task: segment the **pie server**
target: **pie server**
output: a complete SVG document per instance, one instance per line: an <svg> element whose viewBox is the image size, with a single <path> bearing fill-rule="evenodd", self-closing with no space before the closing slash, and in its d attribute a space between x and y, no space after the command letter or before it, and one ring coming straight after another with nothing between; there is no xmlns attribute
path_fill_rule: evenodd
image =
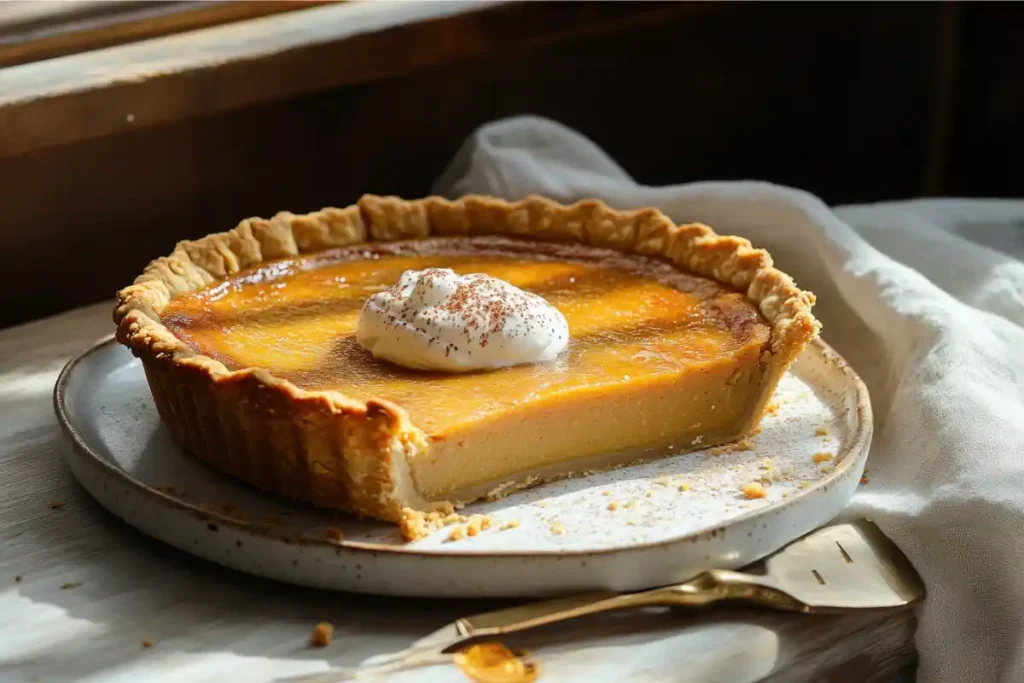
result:
<svg viewBox="0 0 1024 683"><path fill-rule="evenodd" d="M295 679L295 683L332 683L339 681L364 679L397 670L452 661L452 655L445 653L468 640L502 635L600 612L645 606L703 606L727 600L758 605L781 610L817 614L893 609L907 606L924 598L926 588L905 555L871 522L864 519L820 528L741 571L707 570L687 582L634 593L597 592L531 603L459 619L426 636L400 652L373 657L356 669L335 669Z"/></svg>

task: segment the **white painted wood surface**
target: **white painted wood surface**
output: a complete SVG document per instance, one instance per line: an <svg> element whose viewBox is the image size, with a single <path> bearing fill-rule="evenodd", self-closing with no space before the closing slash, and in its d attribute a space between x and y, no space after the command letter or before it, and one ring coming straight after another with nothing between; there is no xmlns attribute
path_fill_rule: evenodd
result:
<svg viewBox="0 0 1024 683"><path fill-rule="evenodd" d="M110 304L100 304L0 332L0 681L271 681L341 665L355 665L369 656L398 649L454 618L500 605L492 602L406 600L323 592L298 588L233 573L150 540L106 513L74 482L64 462L64 444L51 408L53 382L66 360L111 332ZM592 618L527 635L508 644L529 647L542 664L542 680L818 681L823 680L889 681L904 672L912 656L912 614L813 617L746 610L717 610L705 612L653 611ZM310 648L306 642L315 623L324 619L335 624L335 640L325 649ZM436 667L401 677L405 680L465 681L453 667Z"/></svg>

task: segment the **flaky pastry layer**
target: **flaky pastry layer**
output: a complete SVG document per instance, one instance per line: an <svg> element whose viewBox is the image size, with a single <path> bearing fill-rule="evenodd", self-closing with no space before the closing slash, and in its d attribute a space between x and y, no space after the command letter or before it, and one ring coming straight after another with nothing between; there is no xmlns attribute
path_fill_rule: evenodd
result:
<svg viewBox="0 0 1024 683"><path fill-rule="evenodd" d="M415 537L423 527L420 512L447 508L447 504L421 500L408 475L408 459L428 448L427 440L401 407L385 400L358 401L339 391L308 391L258 368L230 370L221 362L200 354L173 335L161 322L161 313L174 296L204 288L219 279L273 260L371 241L407 240L427 237L493 235L539 241L559 241L608 248L665 259L681 269L742 290L756 304L771 330L764 358L763 391L754 412L759 417L781 377L821 328L811 311L815 298L774 267L770 255L739 237L721 236L703 224L676 225L656 208L619 212L596 200L583 200L567 206L536 195L514 202L483 196L467 196L453 201L435 196L416 200L366 195L355 205L300 215L282 212L270 219L249 218L230 231L178 243L171 255L153 260L133 284L119 291L113 315L119 340L142 360L159 413L173 437L195 455L222 470L265 489L327 507L399 523L408 537Z"/></svg>

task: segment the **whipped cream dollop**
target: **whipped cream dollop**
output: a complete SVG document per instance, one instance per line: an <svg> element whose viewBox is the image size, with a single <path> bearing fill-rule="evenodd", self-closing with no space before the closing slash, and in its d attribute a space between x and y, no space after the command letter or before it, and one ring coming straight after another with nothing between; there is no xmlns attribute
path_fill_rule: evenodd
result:
<svg viewBox="0 0 1024 683"><path fill-rule="evenodd" d="M357 341L375 356L411 369L453 372L466 372L554 360L567 347L569 339L568 325L562 313L540 296L522 290L502 280L483 274L458 275L451 269L430 268L420 271L405 271L397 284L368 298L360 314L357 330Z"/></svg>

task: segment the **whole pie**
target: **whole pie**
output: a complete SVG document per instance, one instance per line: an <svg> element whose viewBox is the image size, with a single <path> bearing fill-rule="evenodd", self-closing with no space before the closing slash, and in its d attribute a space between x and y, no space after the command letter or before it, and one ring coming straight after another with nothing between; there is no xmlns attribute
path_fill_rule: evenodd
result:
<svg viewBox="0 0 1024 683"><path fill-rule="evenodd" d="M820 328L811 311L815 298L774 267L768 253L737 237L719 236L703 224L676 225L658 210L616 211L593 199L565 206L535 195L514 203L482 196L412 200L366 195L353 207L245 220L228 232L178 244L172 255L154 260L135 283L119 292L114 316L118 339L141 359L159 414L173 438L196 457L257 487L322 506L399 523L408 539L423 533L425 515L550 480L735 441L755 430L777 383ZM563 320L569 334L560 351L541 360L462 371L399 364L369 351L359 324L373 301L398 301L373 339L443 358L501 357L499 343L520 344L544 331L544 320ZM408 316L409 273L421 273L415 290L434 298L433 282L453 283L438 300L448 320L470 321L443 338L407 322L428 318ZM463 315L481 277L528 298L506 300L498 288L480 304L477 317ZM420 346L406 347L400 332L418 336ZM537 305L557 312L554 318L536 318ZM510 331L509 316L519 312L520 332ZM520 299L534 308L517 310Z"/></svg>

